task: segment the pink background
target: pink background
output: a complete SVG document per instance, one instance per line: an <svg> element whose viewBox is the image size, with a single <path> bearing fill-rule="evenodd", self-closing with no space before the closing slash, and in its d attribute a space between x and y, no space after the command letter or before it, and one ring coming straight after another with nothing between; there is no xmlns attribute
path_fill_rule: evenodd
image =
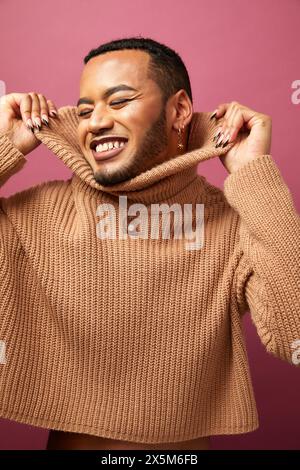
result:
<svg viewBox="0 0 300 470"><path fill-rule="evenodd" d="M195 111L212 111L218 104L235 100L260 112L271 115L273 122L273 140L271 153L292 193L298 212L300 208L299 172L300 168L300 145L299 141L300 103L299 31L300 0L254 0L250 3L240 0L187 0L179 3L173 0L113 1L54 0L50 2L2 0L0 4L0 38L1 50L0 79L6 83L6 93L36 91L53 100L58 107L75 104L78 98L78 84L84 57L91 49L109 40L136 35L148 36L172 47L181 55L190 73ZM251 371L261 426L257 431L243 435L217 436L212 439L214 449L300 449L300 410L299 401L300 379L299 369L269 355L261 344L248 313L244 322ZM26 166L3 186L0 196L7 196L43 181L70 177L70 170L44 146L39 146L28 158ZM49 431L0 419L0 449L44 449ZM221 187L227 172L217 158L201 164L198 169L214 184ZM298 90L291 88L296 79Z"/></svg>

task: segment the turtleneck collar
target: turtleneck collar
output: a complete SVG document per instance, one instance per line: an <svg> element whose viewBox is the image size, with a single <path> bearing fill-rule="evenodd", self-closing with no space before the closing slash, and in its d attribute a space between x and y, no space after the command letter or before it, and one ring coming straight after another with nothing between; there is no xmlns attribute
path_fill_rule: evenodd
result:
<svg viewBox="0 0 300 470"><path fill-rule="evenodd" d="M110 186L101 185L96 181L91 167L82 153L77 139L77 128L79 120L76 106L63 106L58 111L58 117L50 119L50 127L45 126L39 131L35 131L36 137L43 143L74 173L74 177L79 183L83 183L94 189L117 196L125 195L133 201L146 202L156 202L168 199L183 190L194 181L198 183L198 190L203 185L204 177L197 176L197 167L200 162L226 153L234 143L230 143L225 147L216 148L213 140L218 124L216 120L210 120L210 113L204 112L194 112L191 120L186 152L176 156L172 159L159 164L126 181Z"/></svg>

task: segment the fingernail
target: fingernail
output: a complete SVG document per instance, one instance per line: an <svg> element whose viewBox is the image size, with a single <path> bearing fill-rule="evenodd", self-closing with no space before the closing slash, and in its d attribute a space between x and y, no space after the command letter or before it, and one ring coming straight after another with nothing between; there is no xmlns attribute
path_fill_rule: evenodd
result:
<svg viewBox="0 0 300 470"><path fill-rule="evenodd" d="M43 118L42 117L42 122L48 127L50 127L50 125L48 121Z"/></svg>
<svg viewBox="0 0 300 470"><path fill-rule="evenodd" d="M214 118L216 116L217 112L217 110L216 110L211 114L210 119L210 120Z"/></svg>
<svg viewBox="0 0 300 470"><path fill-rule="evenodd" d="M33 119L34 124L38 129L39 131L41 127L41 120L37 117Z"/></svg>
<svg viewBox="0 0 300 470"><path fill-rule="evenodd" d="M42 122L47 125L49 126L49 123L47 115L43 114L42 113L41 119L42 117Z"/></svg>
<svg viewBox="0 0 300 470"><path fill-rule="evenodd" d="M221 135L217 142L215 146L216 148L222 145L222 141L224 136L222 133Z"/></svg>
<svg viewBox="0 0 300 470"><path fill-rule="evenodd" d="M227 138L222 146L223 147L224 147L228 144L229 138Z"/></svg>
<svg viewBox="0 0 300 470"><path fill-rule="evenodd" d="M33 124L31 120L32 119L27 119L26 124L28 127L28 128L32 130L33 128Z"/></svg>
<svg viewBox="0 0 300 470"><path fill-rule="evenodd" d="M213 141L217 141L220 135L221 135L221 131L219 131L218 134L215 135L213 139Z"/></svg>
<svg viewBox="0 0 300 470"><path fill-rule="evenodd" d="M50 114L52 117L56 117L57 116L57 112L54 110L52 110L51 109Z"/></svg>
<svg viewBox="0 0 300 470"><path fill-rule="evenodd" d="M218 146L219 145L222 143L224 136L223 132L222 134L221 132L221 136L220 136L218 141L217 142Z"/></svg>

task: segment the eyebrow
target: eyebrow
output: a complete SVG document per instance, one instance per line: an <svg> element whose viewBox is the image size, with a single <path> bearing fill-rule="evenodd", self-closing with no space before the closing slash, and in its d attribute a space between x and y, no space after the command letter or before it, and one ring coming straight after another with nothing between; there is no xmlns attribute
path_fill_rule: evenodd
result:
<svg viewBox="0 0 300 470"><path fill-rule="evenodd" d="M125 84L119 84L119 85L109 88L104 92L103 97L105 99L109 97L111 95L119 91L129 90L130 91L138 91L136 89ZM77 107L81 104L93 104L93 100L90 99L86 97L82 97L84 98L80 98L77 103Z"/></svg>

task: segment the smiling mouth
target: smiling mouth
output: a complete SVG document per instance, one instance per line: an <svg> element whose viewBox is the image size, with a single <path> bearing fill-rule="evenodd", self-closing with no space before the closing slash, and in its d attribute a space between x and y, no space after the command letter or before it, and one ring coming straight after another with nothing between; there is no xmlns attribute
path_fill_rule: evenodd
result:
<svg viewBox="0 0 300 470"><path fill-rule="evenodd" d="M94 148L92 148L92 152L95 159L98 161L106 160L115 156L121 153L124 148L126 148L128 140L127 142L124 141L120 142L115 142L112 146L112 143L108 144L98 145Z"/></svg>

